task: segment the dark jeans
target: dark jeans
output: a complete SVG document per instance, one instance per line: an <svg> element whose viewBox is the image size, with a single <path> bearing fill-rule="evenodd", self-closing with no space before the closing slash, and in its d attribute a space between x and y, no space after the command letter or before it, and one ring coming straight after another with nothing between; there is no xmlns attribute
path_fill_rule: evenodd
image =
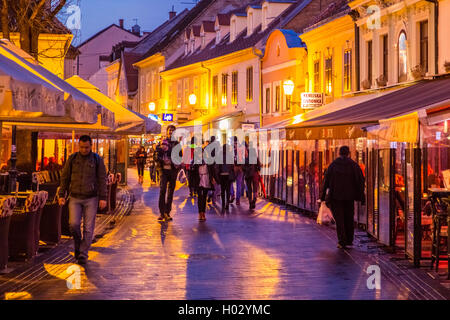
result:
<svg viewBox="0 0 450 320"><path fill-rule="evenodd" d="M159 206L160 214L162 215L166 213L170 214L172 206L173 196L174 190L176 185L177 171L175 170L162 170L160 185Z"/></svg>
<svg viewBox="0 0 450 320"><path fill-rule="evenodd" d="M144 174L144 163L140 164L138 162L137 166L138 172L138 176L143 176Z"/></svg>
<svg viewBox="0 0 450 320"><path fill-rule="evenodd" d="M190 193L194 193L196 191L194 187L194 174L193 170L187 170L186 173L187 171L188 184Z"/></svg>
<svg viewBox="0 0 450 320"><path fill-rule="evenodd" d="M255 177L247 177L249 178L245 178L247 189L247 191L249 203L256 202L258 187L258 182Z"/></svg>
<svg viewBox="0 0 450 320"><path fill-rule="evenodd" d="M332 200L330 206L332 213L336 223L336 227L338 239L339 244L344 245L351 245L353 241L354 235L354 200Z"/></svg>
<svg viewBox="0 0 450 320"><path fill-rule="evenodd" d="M230 198L230 182L229 175L219 175L219 177L221 189L222 209L223 209L229 204Z"/></svg>
<svg viewBox="0 0 450 320"><path fill-rule="evenodd" d="M197 191L198 193L198 212L201 213L205 213L206 211L206 202L209 189L203 188L204 187L199 187Z"/></svg>

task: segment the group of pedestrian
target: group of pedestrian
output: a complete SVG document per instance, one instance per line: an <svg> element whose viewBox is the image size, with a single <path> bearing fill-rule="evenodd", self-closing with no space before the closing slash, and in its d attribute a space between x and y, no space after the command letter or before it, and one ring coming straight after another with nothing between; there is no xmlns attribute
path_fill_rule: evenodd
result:
<svg viewBox="0 0 450 320"><path fill-rule="evenodd" d="M192 137L190 145L184 148L182 164L174 164L171 157L173 148L180 142L172 141L172 134L175 130L175 126L169 126L167 130L167 136L156 150L156 160L161 176L159 203L160 215L158 221L171 221L170 211L178 173L182 168L187 174L188 184L191 198L197 196L199 218L200 222L207 220L205 215L207 203L215 204L220 188L220 194L222 205L222 214L229 210L229 206L236 198L236 204L240 206L240 199L244 193L244 182L246 187L249 201L249 208L254 210L260 181L260 166L256 150L244 142L240 143L237 137L233 137L234 145L228 144L220 145L213 135L209 141L197 141ZM209 152L204 151L208 145ZM233 186L236 182L236 192ZM216 158L216 150L218 153Z"/></svg>
<svg viewBox="0 0 450 320"><path fill-rule="evenodd" d="M106 207L107 201L106 169L102 158L92 151L92 139L86 135L79 138L79 151L71 155L63 168L58 195L59 205L65 205L68 197L70 231L74 239L74 254L79 264L86 264L94 233L96 213ZM238 205L243 192L243 184L245 180L250 209L254 209L258 191L260 165L256 155L256 149L245 144L240 149L238 139L234 136L234 153L231 145L226 144L219 148L220 158L224 160L217 163L214 152L203 152L207 144L193 148L193 156L197 152L201 152L200 162L194 156L189 164L190 182L192 188L198 196L198 205L199 221L205 221L207 199L215 196L220 185L223 213L227 210L232 200L230 194L234 195ZM350 158L350 149L346 146L342 146L339 151L339 157L332 162L326 171L321 199L331 210L336 223L338 242L338 249L353 245L354 229L354 201L360 201L363 206L365 204L364 187L364 175L359 165ZM171 125L167 130L167 136L154 151L156 166L160 172L159 221L171 221L172 203L177 177L182 165L174 162L172 158L173 151L179 142L171 140L175 127ZM139 149L138 154L138 167L141 183L142 164L147 156L145 149ZM213 137L208 144L219 144ZM236 180L236 193L232 186ZM81 232L81 221L84 227Z"/></svg>

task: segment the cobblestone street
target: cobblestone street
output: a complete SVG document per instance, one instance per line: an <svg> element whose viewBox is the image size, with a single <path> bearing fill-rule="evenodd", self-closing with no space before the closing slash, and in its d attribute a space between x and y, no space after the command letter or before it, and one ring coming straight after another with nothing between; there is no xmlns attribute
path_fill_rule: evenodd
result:
<svg viewBox="0 0 450 320"><path fill-rule="evenodd" d="M81 288L69 290L66 281L68 275L65 270L75 261L70 256L62 261L46 259L42 264L44 276L35 284L27 286L36 275L14 277L14 272L0 277L0 292L7 298L58 299L447 299L448 290L437 289L438 283L426 282L406 268L401 268L388 260L379 249L370 249L362 240L365 236L365 232L357 232L355 247L347 250L337 250L334 228L316 225L315 220L301 214L289 212L277 205L259 199L256 211L250 212L246 200L242 201L240 206L231 205L229 213L222 215L219 206L208 209L206 222L198 222L196 202L188 196L187 188L181 188L175 192L172 215L174 220L168 223L157 223L158 214L157 205L159 188L148 186L148 182L142 187L136 183L135 171L129 170L129 185L135 197L134 207L130 214L117 222L114 228L94 242L87 267L81 269ZM367 266L378 264L381 269L381 290L371 290L367 288ZM59 256L68 254L70 241L58 248Z"/></svg>

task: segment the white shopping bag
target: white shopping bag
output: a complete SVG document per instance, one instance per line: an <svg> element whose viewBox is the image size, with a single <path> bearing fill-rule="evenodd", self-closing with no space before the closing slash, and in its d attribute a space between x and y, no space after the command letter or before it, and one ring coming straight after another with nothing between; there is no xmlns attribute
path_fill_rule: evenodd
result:
<svg viewBox="0 0 450 320"><path fill-rule="evenodd" d="M333 217L331 211L327 206L325 202L321 202L320 209L319 207L319 212L317 218L317 223L321 225L330 223L333 219Z"/></svg>
<svg viewBox="0 0 450 320"><path fill-rule="evenodd" d="M187 179L184 169L181 169L178 174L177 178L178 182L182 183L180 184L185 184L187 181Z"/></svg>

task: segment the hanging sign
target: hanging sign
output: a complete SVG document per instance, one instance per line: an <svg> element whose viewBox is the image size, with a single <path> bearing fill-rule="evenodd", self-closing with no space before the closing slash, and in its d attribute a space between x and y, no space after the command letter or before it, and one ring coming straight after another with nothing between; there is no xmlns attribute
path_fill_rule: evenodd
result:
<svg viewBox="0 0 450 320"><path fill-rule="evenodd" d="M173 114L168 114L164 113L162 117L163 122L164 121L171 122L173 121Z"/></svg>
<svg viewBox="0 0 450 320"><path fill-rule="evenodd" d="M319 107L323 105L323 94L321 93L316 93L305 92L301 93L301 108L304 109L313 109Z"/></svg>

